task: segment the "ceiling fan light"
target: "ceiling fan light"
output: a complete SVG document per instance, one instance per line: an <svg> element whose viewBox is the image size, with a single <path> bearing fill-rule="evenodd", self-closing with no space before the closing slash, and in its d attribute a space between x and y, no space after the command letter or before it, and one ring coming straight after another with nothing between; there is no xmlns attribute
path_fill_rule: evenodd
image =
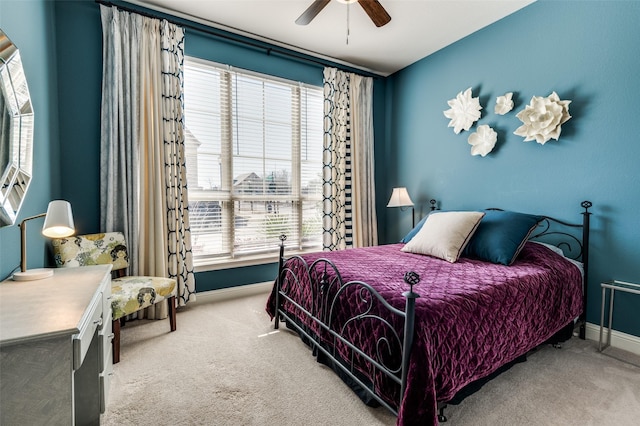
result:
<svg viewBox="0 0 640 426"><path fill-rule="evenodd" d="M357 2L359 0L336 0L339 2L345 4L349 4Z"/></svg>

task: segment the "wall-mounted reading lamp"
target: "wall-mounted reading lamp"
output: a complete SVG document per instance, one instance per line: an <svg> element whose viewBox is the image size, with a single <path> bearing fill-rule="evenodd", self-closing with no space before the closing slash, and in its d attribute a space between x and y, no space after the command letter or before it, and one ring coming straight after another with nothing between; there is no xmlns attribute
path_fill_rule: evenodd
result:
<svg viewBox="0 0 640 426"><path fill-rule="evenodd" d="M26 222L35 218L45 217L42 233L45 236L51 238L61 238L71 236L75 232L71 206L69 202L62 200L53 200L48 205L47 212L33 216L25 218L19 225L21 232L21 261L20 263L21 271L13 274L13 280L22 281L28 281L41 279L49 277L53 275L53 269L47 268L42 268L27 270L26 247Z"/></svg>
<svg viewBox="0 0 640 426"><path fill-rule="evenodd" d="M403 210L406 210L407 207L411 207L412 213L412 227L415 227L415 219L414 204L411 199L407 191L406 187L398 187L394 188L390 199L386 207L399 207Z"/></svg>

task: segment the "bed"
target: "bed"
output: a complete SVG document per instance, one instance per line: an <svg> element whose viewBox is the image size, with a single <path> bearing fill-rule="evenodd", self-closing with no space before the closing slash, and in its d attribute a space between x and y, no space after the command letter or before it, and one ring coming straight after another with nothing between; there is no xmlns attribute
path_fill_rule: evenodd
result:
<svg viewBox="0 0 640 426"><path fill-rule="evenodd" d="M458 403L464 395L514 363L522 361L528 352L545 343L558 343L571 337L577 323L580 337L584 338L590 207L592 203L584 201L581 223L570 223L545 216L491 209L475 212L431 212L399 243L371 247L284 257L284 235L281 244L279 271L266 307L277 329L282 321L308 344L319 361L329 366L369 405L383 405L397 416L397 425L426 425L446 421L443 410L447 403Z"/></svg>

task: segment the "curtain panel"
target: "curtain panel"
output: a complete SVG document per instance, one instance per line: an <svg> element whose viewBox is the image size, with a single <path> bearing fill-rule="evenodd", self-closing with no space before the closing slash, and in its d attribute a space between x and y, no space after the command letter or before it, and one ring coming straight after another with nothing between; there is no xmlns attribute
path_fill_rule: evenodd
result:
<svg viewBox="0 0 640 426"><path fill-rule="evenodd" d="M132 261L129 273L133 275L166 276L177 280L179 306L195 299L195 284L191 248L184 154L183 81L184 34L183 29L164 20L149 18L101 5L103 28L103 86L101 148L101 225L105 231L120 230L125 233ZM166 318L166 305L158 304L159 313L150 308L145 315L150 318Z"/></svg>
<svg viewBox="0 0 640 426"><path fill-rule="evenodd" d="M350 89L352 128L352 185L353 247L360 247L374 246L378 244L377 227L377 219L375 207L374 157L373 104L373 78L365 77L352 73Z"/></svg>
<svg viewBox="0 0 640 426"><path fill-rule="evenodd" d="M139 115L138 103L140 88L139 40L142 29L142 16L128 13L119 13L117 9L100 5L103 33L103 67L101 125L100 182L100 223L103 231L122 231L129 246L129 273L135 273L138 269L138 246L135 242L139 233L138 229L139 205L138 201L139 177L138 159Z"/></svg>
<svg viewBox="0 0 640 426"><path fill-rule="evenodd" d="M163 20L161 24L162 74L162 112L164 161L163 168L166 214L166 248L169 276L176 279L178 283L178 303L181 307L190 301L194 301L196 296L188 205L188 196L185 145L184 110L184 99L183 95L184 79L183 68L184 62L184 32L182 28Z"/></svg>
<svg viewBox="0 0 640 426"><path fill-rule="evenodd" d="M324 130L323 171L323 248L330 251L354 247L372 246L377 244L377 222L375 210L375 201L372 102L373 83L371 78L341 71L334 68L325 68L323 73L324 85Z"/></svg>

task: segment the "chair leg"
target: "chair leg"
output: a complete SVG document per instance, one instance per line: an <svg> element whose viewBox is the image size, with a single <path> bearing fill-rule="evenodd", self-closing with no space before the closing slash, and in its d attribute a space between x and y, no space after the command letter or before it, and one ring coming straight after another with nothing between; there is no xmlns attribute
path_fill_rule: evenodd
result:
<svg viewBox="0 0 640 426"><path fill-rule="evenodd" d="M172 332L176 330L176 298L177 297L174 296L167 298L168 302L168 314L170 322L170 329Z"/></svg>
<svg viewBox="0 0 640 426"><path fill-rule="evenodd" d="M112 321L112 329L113 335L112 344L112 348L113 364L119 363L120 359L120 321L121 320L117 319Z"/></svg>

